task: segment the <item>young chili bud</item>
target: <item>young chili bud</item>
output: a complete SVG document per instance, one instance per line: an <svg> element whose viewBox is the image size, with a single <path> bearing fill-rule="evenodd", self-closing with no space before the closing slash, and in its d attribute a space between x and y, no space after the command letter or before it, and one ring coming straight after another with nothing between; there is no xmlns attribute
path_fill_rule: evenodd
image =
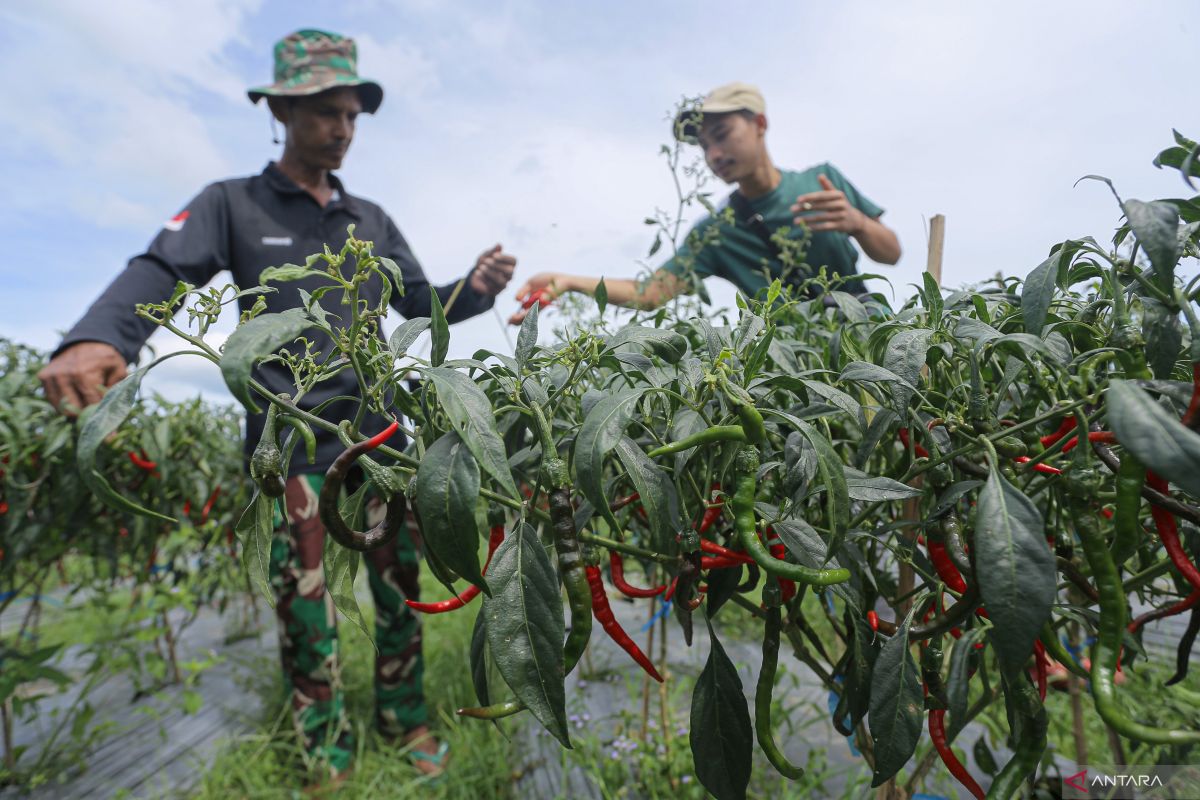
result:
<svg viewBox="0 0 1200 800"><path fill-rule="evenodd" d="M250 462L251 477L267 497L275 498L284 495L286 484L283 476L282 455L276 439L276 427L279 408L277 404L271 404L268 410L262 436L252 455Z"/></svg>

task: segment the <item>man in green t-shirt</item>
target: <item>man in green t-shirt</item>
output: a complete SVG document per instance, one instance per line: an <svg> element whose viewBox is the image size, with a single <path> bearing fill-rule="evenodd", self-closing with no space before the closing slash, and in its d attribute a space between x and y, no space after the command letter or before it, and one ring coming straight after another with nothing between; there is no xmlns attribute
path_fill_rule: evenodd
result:
<svg viewBox="0 0 1200 800"><path fill-rule="evenodd" d="M701 219L675 255L646 280L604 278L609 303L643 309L655 309L679 294L694 290L693 280L715 275L731 282L750 297L779 277L798 283L824 266L829 275L856 276L857 244L871 260L885 264L896 264L902 251L895 233L878 220L884 211L864 196L829 162L800 172L778 170L767 151L765 101L757 88L743 83L732 83L712 90L696 109L686 111L674 122L675 137L701 146L708 166L720 179L737 187L727 202L734 211L732 223L722 214ZM571 290L592 295L601 278L544 271L531 277L516 293L520 302L539 292L543 303ZM849 279L838 288L855 293L864 292L861 280ZM784 262L797 261L807 265L807 271L784 273ZM509 321L518 325L527 312L520 309Z"/></svg>

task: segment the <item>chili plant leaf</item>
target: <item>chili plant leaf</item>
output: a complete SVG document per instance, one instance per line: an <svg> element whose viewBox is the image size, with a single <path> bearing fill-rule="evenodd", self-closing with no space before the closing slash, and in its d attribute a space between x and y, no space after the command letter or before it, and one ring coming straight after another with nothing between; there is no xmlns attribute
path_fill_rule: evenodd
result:
<svg viewBox="0 0 1200 800"><path fill-rule="evenodd" d="M994 626L1004 634L992 638L1002 668L1009 673L1021 670L1031 654L1034 641L1050 616L1057 590L1055 556L1045 543L1043 519L1039 510L1022 492L1003 478L993 466L978 499L974 542L978 563L987 567L977 571L981 594Z"/></svg>
<svg viewBox="0 0 1200 800"><path fill-rule="evenodd" d="M633 440L623 435L616 445L616 452L636 490L642 507L645 511L649 522L655 550L668 551L679 525L680 510L676 487L668 474L645 454Z"/></svg>
<svg viewBox="0 0 1200 800"><path fill-rule="evenodd" d="M1022 286L1021 299L1021 311L1026 332L1039 337L1045 324L1047 314L1057 286L1057 280L1061 251L1057 250L1053 253L1027 276Z"/></svg>
<svg viewBox="0 0 1200 800"><path fill-rule="evenodd" d="M603 397L588 412L576 437L573 459L578 488L597 510L615 529L620 529L609 508L609 501L605 496L603 486L604 477L603 464L605 458L621 439L633 413L635 403L643 396L645 389L635 390L623 390L615 394Z"/></svg>
<svg viewBox="0 0 1200 800"><path fill-rule="evenodd" d="M425 543L448 568L486 593L491 591L482 575L478 552L479 534L474 509L479 497L480 483L479 468L469 449L456 432L448 432L435 441L427 450L417 469L416 478L416 498L421 511Z"/></svg>
<svg viewBox="0 0 1200 800"><path fill-rule="evenodd" d="M361 558L360 552L337 545L330 536L326 536L323 557L323 565L327 589L336 608L348 620L363 632L367 639L376 647L372 631L363 618L354 590L354 584ZM339 510L345 518L347 509L343 507ZM364 483L363 490L368 487Z"/></svg>
<svg viewBox="0 0 1200 800"><path fill-rule="evenodd" d="M388 345L393 359L398 359L407 354L408 350L415 341L431 324L431 319L427 317L415 317L404 321L394 330L389 338Z"/></svg>
<svg viewBox="0 0 1200 800"><path fill-rule="evenodd" d="M633 345L644 351L657 356L671 364L677 363L687 351L687 340L681 335L673 331L649 327L638 324L631 324L620 330L609 341L605 352L611 352L623 345Z"/></svg>
<svg viewBox="0 0 1200 800"><path fill-rule="evenodd" d="M488 573L493 595L483 599L487 644L502 677L515 694L547 730L567 748L571 747L566 720L563 651L565 633L557 574L535 532L528 524L522 524L505 538L494 554Z"/></svg>
<svg viewBox="0 0 1200 800"><path fill-rule="evenodd" d="M898 500L920 496L922 491L885 476L870 476L850 467L843 467L849 499L869 502L891 500Z"/></svg>
<svg viewBox="0 0 1200 800"><path fill-rule="evenodd" d="M851 420L857 423L861 416L861 407L860 403L844 391L825 383L804 379L803 384L808 391L836 406L847 414Z"/></svg>
<svg viewBox="0 0 1200 800"><path fill-rule="evenodd" d="M974 644L982 638L987 629L983 627L976 627L967 632L960 638L955 640L951 654L949 672L946 687L950 723L947 729L947 738L952 741L965 724L968 705L970 659L976 652Z"/></svg>
<svg viewBox="0 0 1200 800"><path fill-rule="evenodd" d="M752 727L744 691L736 668L723 649L709 621L711 648L704 668L697 679L692 696L689 739L697 777L703 786L719 800L734 800L745 798L752 767Z"/></svg>
<svg viewBox="0 0 1200 800"><path fill-rule="evenodd" d="M251 582L266 598L269 605L273 608L275 603L270 581L270 559L273 528L274 500L256 491L252 505L243 514L235 528L242 546L242 560Z"/></svg>
<svg viewBox="0 0 1200 800"><path fill-rule="evenodd" d="M237 327L225 343L220 362L223 379L233 395L252 413L262 413L252 398L249 386L252 369L257 362L273 354L284 345L296 339L313 323L302 309L289 309L283 312L262 314Z"/></svg>
<svg viewBox="0 0 1200 800"><path fill-rule="evenodd" d="M1149 258L1159 286L1169 292L1173 282L1179 246L1177 234L1179 222L1178 210L1170 203L1162 201L1145 202L1132 199L1125 201L1122 205L1132 232Z"/></svg>
<svg viewBox="0 0 1200 800"><path fill-rule="evenodd" d="M498 433L490 400L479 386L466 375L448 367L435 367L424 370L425 376L432 381L437 390L438 401L446 412L454 429L472 452L480 467L514 498L519 497L508 463L503 441Z"/></svg>
<svg viewBox="0 0 1200 800"><path fill-rule="evenodd" d="M874 743L875 765L872 788L880 785L895 775L912 757L920 737L924 713L922 691L917 665L909 650L909 636L910 616L901 625L897 631L883 646L874 664L869 708L868 725Z"/></svg>
<svg viewBox="0 0 1200 800"><path fill-rule="evenodd" d="M472 680L477 699L481 706L487 706L491 704L488 684L486 617L481 611L476 615L469 648L469 658L471 666Z"/></svg>
<svg viewBox="0 0 1200 800"><path fill-rule="evenodd" d="M1166 411L1145 391L1128 381L1113 380L1107 393L1107 420L1118 441L1150 469L1165 479L1175 484L1194 497L1200 497L1200 435L1188 429Z"/></svg>
<svg viewBox="0 0 1200 800"><path fill-rule="evenodd" d="M535 302L530 307L526 316L522 322L517 338L514 355L519 373L524 371L537 343L538 333L538 325L539 303Z"/></svg>
<svg viewBox="0 0 1200 800"><path fill-rule="evenodd" d="M173 523L176 519L143 507L113 489L104 476L96 467L96 458L99 447L110 434L119 428L132 411L142 380L150 369L167 359L185 353L172 353L158 359L130 374L108 390L99 403L85 410L81 417L81 428L76 447L76 467L81 479L96 496L112 508Z"/></svg>
<svg viewBox="0 0 1200 800"><path fill-rule="evenodd" d="M1147 361L1155 377L1161 380L1169 379L1182 346L1182 331L1178 314L1151 297L1143 297L1143 333L1145 341Z"/></svg>
<svg viewBox="0 0 1200 800"><path fill-rule="evenodd" d="M925 365L926 357L933 331L923 328L903 330L895 334L888 342L883 358L883 366L904 380L892 388L896 411L903 416L914 393L913 387L919 385L921 374L921 368Z"/></svg>
<svg viewBox="0 0 1200 800"><path fill-rule="evenodd" d="M849 494L842 462L828 437L812 425L790 414L764 407L764 415L776 416L791 424L805 437L815 450L817 463L826 492L827 525L831 529L827 546L829 554L837 552L846 535L849 524Z"/></svg>

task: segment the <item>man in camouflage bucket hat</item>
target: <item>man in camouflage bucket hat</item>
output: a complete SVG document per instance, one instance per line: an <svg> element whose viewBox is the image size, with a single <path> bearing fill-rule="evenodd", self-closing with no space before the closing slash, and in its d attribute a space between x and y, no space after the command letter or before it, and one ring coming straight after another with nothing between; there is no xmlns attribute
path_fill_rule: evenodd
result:
<svg viewBox="0 0 1200 800"><path fill-rule="evenodd" d="M156 326L135 316L135 304L162 302L180 279L200 287L227 269L238 286L255 286L264 267L303 262L310 253L342 248L351 222L358 238L375 242L374 253L400 264L405 292L392 291L389 304L407 318L431 315L430 283L397 226L378 205L347 193L333 170L340 168L354 134L358 113L375 111L382 101L382 87L358 76L354 40L319 30L300 30L275 46L275 83L248 91L252 103L266 96L273 117L285 127L284 151L259 175L212 183L165 224L144 255L136 256L67 335L40 374L49 401L69 415L100 400L104 388L120 382ZM312 762L323 764L335 781L347 773L355 748L344 709L334 612L322 566L325 532L316 513L316 498L327 469L344 448L335 435L317 429L317 457L311 465L300 447L289 465L285 501L287 525L279 514L272 550L271 581L276 594L283 666L296 729ZM384 737L404 744L418 769L430 775L442 772L447 752L430 734L423 693L420 621L403 601L418 598L417 559L412 538L402 535L364 558L376 607L376 726ZM511 278L517 261L497 244L480 255L464 279L434 287L452 324L488 310ZM308 412L325 403L322 415L333 422L352 416L358 402L333 399L359 396L353 371L344 371L313 388L297 402ZM300 289L313 293L321 284L300 280L261 296L273 314L300 305ZM273 392L294 392L293 377L283 364L269 363L257 366L253 375ZM247 457L261 436L265 414L247 415ZM360 301L374 306L382 295L382 280L374 279L360 287ZM318 359L328 358L334 344L311 330ZM319 301L330 315L341 314L336 293L327 293ZM391 420L372 414L363 427L379 431ZM381 513L377 498L368 504L368 515ZM253 297L238 300L245 312Z"/></svg>

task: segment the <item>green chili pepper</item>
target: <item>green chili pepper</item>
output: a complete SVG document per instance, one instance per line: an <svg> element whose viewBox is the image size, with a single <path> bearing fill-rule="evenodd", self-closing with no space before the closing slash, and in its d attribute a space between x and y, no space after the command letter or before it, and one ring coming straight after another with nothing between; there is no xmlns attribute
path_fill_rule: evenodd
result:
<svg viewBox="0 0 1200 800"><path fill-rule="evenodd" d="M986 796L990 800L1008 800L1019 795L1025 779L1035 771L1046 748L1047 740L1048 720L1045 709L1038 697L1036 689L1024 675L1018 675L1009 689L1016 693L1014 706L1022 721L1021 734L1015 743L1013 756L996 776Z"/></svg>
<svg viewBox="0 0 1200 800"><path fill-rule="evenodd" d="M387 503L384 519L366 532L352 530L342 517L339 506L342 485L355 460L378 445L377 437L355 443L338 456L328 470L318 500L318 514L328 533L342 546L352 550L363 551L375 549L389 543L398 533L404 521L407 503L404 491L396 491Z"/></svg>
<svg viewBox="0 0 1200 800"><path fill-rule="evenodd" d="M1116 497L1114 521L1114 538L1112 548L1112 558L1117 570L1136 552L1143 537L1139 517L1142 489L1145 483L1145 468L1132 454L1127 452L1122 459L1116 477Z"/></svg>
<svg viewBox="0 0 1200 800"><path fill-rule="evenodd" d="M272 403L268 410L261 438L252 455L250 462L251 477L267 497L276 498L285 494L286 482L283 476L282 454L276 439L276 430L279 406Z"/></svg>
<svg viewBox="0 0 1200 800"><path fill-rule="evenodd" d="M751 403L738 403L736 409L747 441L754 444L760 443L766 439L766 432L762 415Z"/></svg>
<svg viewBox="0 0 1200 800"><path fill-rule="evenodd" d="M773 767L782 775L791 780L797 780L805 775L803 769L790 763L778 747L773 737L771 722L771 706L782 624L780 606L782 595L777 580L768 580L764 587L762 595L766 610L765 626L762 650L762 661L755 694L755 731L760 747Z"/></svg>
<svg viewBox="0 0 1200 800"><path fill-rule="evenodd" d="M757 448L748 446L741 449L736 459L737 479L736 490L730 500L730 506L733 513L736 531L743 548L768 574L806 584L824 586L848 581L851 575L846 568L828 569L814 569L774 558L761 542L756 532L755 505L759 459Z"/></svg>
<svg viewBox="0 0 1200 800"><path fill-rule="evenodd" d="M312 465L316 459L316 441L315 436L311 428L306 421L294 416L287 414L281 414L279 418L281 421L291 426L304 441L307 462Z"/></svg>
<svg viewBox="0 0 1200 800"><path fill-rule="evenodd" d="M574 522L574 513L571 503L567 467L561 458L553 457L546 460L546 469L552 488L548 497L556 553L571 612L571 629L564 645L564 670L567 675L574 669L586 648L592 628L592 612L591 594Z"/></svg>
<svg viewBox="0 0 1200 800"><path fill-rule="evenodd" d="M1129 738L1154 744L1187 744L1200 742L1200 731L1170 730L1156 728L1136 722L1120 705L1115 694L1114 675L1126 625L1126 596L1118 571L1089 502L1088 494L1071 483L1066 484L1075 496L1074 511L1076 529L1091 570L1100 599L1100 616L1097 639L1091 662L1091 688L1094 704L1099 714L1116 732Z"/></svg>
<svg viewBox="0 0 1200 800"><path fill-rule="evenodd" d="M669 443L648 452L648 457L652 458L680 452L698 446L718 442L729 441L746 442L748 438L747 432L739 425L723 425L710 427L677 441Z"/></svg>

